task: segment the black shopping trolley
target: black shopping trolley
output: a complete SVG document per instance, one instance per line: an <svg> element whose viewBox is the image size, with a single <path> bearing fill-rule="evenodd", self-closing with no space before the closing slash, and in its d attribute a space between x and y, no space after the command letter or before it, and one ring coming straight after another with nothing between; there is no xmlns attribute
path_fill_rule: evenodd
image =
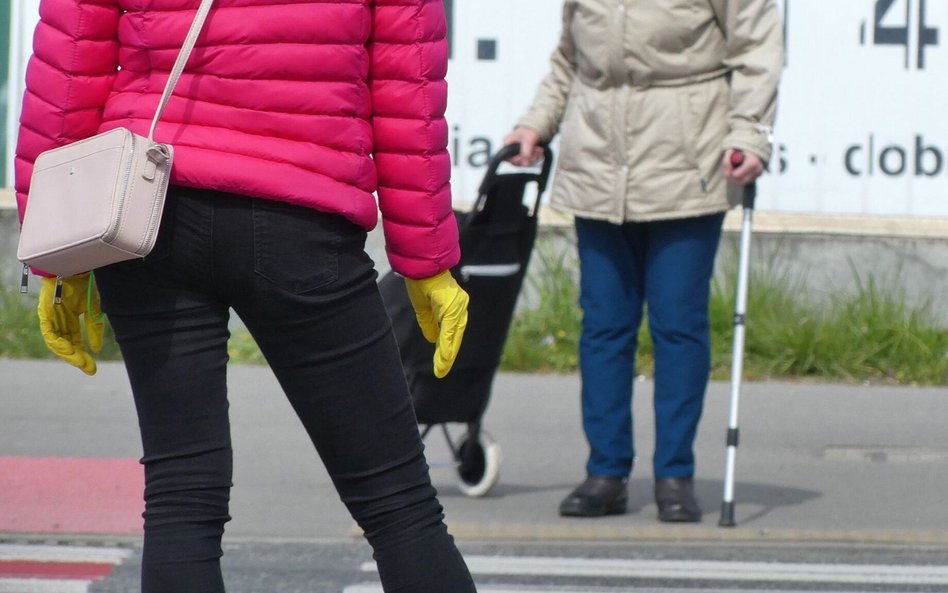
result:
<svg viewBox="0 0 948 593"><path fill-rule="evenodd" d="M456 463L460 489L466 496L477 497L486 494L498 480L501 458L500 448L482 429L482 420L536 237L539 204L550 174L553 157L548 146L540 170L514 168L514 172L498 174L499 165L519 151L519 144L504 147L491 158L472 211L456 212L460 235L461 261L450 271L470 297L468 324L459 354L448 376L438 380L433 374L434 346L425 340L419 328L402 279L390 272L380 282L380 289L393 325L418 420L424 439L435 425L440 426ZM450 434L446 423L467 424L467 430L458 440ZM530 184L535 184L535 200L528 200Z"/></svg>

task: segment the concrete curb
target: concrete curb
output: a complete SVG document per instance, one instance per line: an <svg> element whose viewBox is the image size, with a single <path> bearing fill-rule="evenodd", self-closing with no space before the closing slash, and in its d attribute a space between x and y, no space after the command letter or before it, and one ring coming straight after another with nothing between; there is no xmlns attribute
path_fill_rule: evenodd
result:
<svg viewBox="0 0 948 593"><path fill-rule="evenodd" d="M611 525L566 525L558 524L447 522L449 531L456 540L469 542L486 541L516 543L556 542L565 543L649 542L672 543L690 543L835 544L943 549L948 547L948 533L935 531L901 530L835 530L718 528L703 526L680 526L658 525L654 527L638 527ZM141 547L141 536L127 535L0 533L0 544L67 545ZM348 538L251 537L225 536L225 545L250 542L314 544L362 539L363 533L357 526L353 526Z"/></svg>

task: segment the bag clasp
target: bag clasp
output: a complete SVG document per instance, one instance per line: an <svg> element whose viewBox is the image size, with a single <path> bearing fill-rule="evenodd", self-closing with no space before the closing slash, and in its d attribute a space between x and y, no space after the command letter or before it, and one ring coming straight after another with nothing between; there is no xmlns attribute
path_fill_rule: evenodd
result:
<svg viewBox="0 0 948 593"><path fill-rule="evenodd" d="M151 181L155 179L157 168L169 160L170 156L168 149L165 145L156 143L150 146L146 153L147 161L146 165L142 174L146 180Z"/></svg>

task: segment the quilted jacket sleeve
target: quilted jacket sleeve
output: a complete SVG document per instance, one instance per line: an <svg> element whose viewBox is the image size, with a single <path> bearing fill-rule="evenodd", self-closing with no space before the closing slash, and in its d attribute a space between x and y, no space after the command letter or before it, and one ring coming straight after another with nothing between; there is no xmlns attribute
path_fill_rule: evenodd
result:
<svg viewBox="0 0 948 593"><path fill-rule="evenodd" d="M378 174L378 195L387 252L393 270L410 278L425 278L451 267L459 261L458 231L451 204L450 180L450 158L447 151L448 130L444 116L447 97L445 77L447 66L446 22L442 0L375 0L373 10L373 29L369 43L375 160Z"/></svg>
<svg viewBox="0 0 948 593"><path fill-rule="evenodd" d="M117 27L120 11L116 0L41 0L39 22L34 33L33 52L26 70L26 90L23 102L15 161L15 184L19 214L22 222L34 161L41 152L92 136L96 133L101 122L102 109L111 89L118 65Z"/></svg>

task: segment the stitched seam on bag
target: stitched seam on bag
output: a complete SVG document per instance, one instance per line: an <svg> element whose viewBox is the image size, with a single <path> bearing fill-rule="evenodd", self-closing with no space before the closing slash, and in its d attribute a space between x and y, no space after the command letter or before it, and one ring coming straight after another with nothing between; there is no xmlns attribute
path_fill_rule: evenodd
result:
<svg viewBox="0 0 948 593"><path fill-rule="evenodd" d="M72 159L66 161L54 163L48 166L40 168L34 168L34 175L39 172L42 172L52 168L63 166L65 164L79 159ZM115 147L108 147L92 153L86 153L79 158L84 159L93 156L100 153L115 149Z"/></svg>

